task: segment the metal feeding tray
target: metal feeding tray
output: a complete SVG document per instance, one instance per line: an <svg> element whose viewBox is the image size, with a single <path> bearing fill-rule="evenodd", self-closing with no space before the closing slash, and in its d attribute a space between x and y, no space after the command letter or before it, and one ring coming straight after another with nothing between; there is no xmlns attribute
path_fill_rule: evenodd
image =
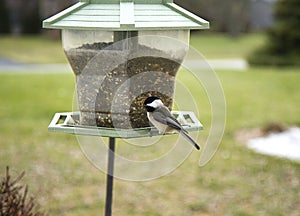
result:
<svg viewBox="0 0 300 216"><path fill-rule="evenodd" d="M104 127L100 127L81 125L78 124L80 116L80 112L64 112L60 113L56 113L53 118L48 128L48 132L59 132L73 134L82 135L101 136L105 137L122 138L134 138L160 135L157 130L153 127L138 128L132 129L110 128ZM194 113L189 111L172 111L172 113L176 118L182 125L185 130L190 131L198 131L203 129L203 125L199 121Z"/></svg>

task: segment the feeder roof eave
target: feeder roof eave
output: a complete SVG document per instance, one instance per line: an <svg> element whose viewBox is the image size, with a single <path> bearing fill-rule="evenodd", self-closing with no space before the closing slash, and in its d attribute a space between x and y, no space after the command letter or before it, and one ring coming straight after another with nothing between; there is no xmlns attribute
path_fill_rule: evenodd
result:
<svg viewBox="0 0 300 216"><path fill-rule="evenodd" d="M157 4L141 4L133 2L126 2L120 1L122 2L110 4L111 3L103 4L92 4L84 2L80 2L53 16L43 21L43 28L64 29L97 30L126 31L153 30L168 30L191 29L209 29L209 22L193 14L177 5L172 2Z"/></svg>

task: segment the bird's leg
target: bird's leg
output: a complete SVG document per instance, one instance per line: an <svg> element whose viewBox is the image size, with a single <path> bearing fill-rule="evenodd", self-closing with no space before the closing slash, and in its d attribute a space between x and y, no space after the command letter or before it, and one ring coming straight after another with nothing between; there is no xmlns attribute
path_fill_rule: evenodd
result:
<svg viewBox="0 0 300 216"><path fill-rule="evenodd" d="M152 137L155 133L155 128L152 126L151 125L149 132L149 136Z"/></svg>

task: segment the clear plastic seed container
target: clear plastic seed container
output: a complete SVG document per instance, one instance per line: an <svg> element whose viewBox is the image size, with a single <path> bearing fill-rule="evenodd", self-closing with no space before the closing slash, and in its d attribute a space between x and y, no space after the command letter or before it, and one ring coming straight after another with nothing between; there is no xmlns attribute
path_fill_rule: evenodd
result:
<svg viewBox="0 0 300 216"><path fill-rule="evenodd" d="M80 125L117 128L138 128L150 126L149 125L143 103L146 98L150 96L156 96L160 98L167 107L172 108L174 90L175 88L175 76L188 50L189 38L189 30L171 30L165 31L161 30L151 31L114 31L92 30L76 30L62 29L63 47L74 73L76 77L76 86L78 101L78 106L80 113Z"/></svg>

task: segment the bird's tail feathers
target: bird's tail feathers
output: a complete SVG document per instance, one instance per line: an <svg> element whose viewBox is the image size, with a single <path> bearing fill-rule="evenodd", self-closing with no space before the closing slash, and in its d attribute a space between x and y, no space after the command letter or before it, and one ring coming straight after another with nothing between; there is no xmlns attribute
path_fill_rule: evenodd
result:
<svg viewBox="0 0 300 216"><path fill-rule="evenodd" d="M200 150L200 146L189 136L185 130L181 130L180 133L184 138L188 141L198 150Z"/></svg>

